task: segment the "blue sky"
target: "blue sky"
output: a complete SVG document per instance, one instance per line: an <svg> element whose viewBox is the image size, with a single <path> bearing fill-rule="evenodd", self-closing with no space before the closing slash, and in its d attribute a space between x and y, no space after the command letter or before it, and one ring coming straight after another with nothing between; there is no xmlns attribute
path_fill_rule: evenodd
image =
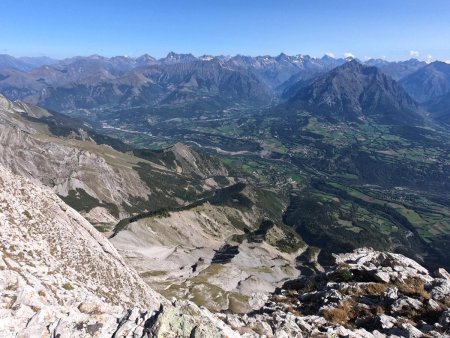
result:
<svg viewBox="0 0 450 338"><path fill-rule="evenodd" d="M108 56L117 55L137 56L146 53L159 57L166 55L169 51L190 52L195 55L214 54L276 55L282 52L289 54L309 54L317 57L331 52L338 58L349 52L361 59L368 57L385 57L391 60L409 59L411 55L425 60L430 54L433 59L450 60L450 1L446 0L358 0L277 0L224 0L220 1L208 0L80 0L74 1L58 0L0 0L0 52L18 56L38 56L47 55L58 58L79 55L99 54Z"/></svg>

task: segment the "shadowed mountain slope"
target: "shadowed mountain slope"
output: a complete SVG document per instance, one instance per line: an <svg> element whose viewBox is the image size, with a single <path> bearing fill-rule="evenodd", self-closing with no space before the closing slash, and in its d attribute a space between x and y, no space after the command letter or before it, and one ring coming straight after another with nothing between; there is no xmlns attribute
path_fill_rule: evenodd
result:
<svg viewBox="0 0 450 338"><path fill-rule="evenodd" d="M339 120L356 121L371 117L382 123L407 124L414 124L423 122L417 105L411 97L393 80L374 67L367 67L356 61L350 61L345 64L320 77L310 85L302 89L290 100L288 104L311 110Z"/></svg>

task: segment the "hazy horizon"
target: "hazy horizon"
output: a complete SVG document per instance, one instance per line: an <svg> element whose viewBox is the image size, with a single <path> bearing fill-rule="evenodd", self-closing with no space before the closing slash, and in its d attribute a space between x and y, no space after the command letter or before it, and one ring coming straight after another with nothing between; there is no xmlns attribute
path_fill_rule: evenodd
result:
<svg viewBox="0 0 450 338"><path fill-rule="evenodd" d="M142 56L147 55L156 59L157 60L163 59L168 56L169 53L173 53L181 55L184 54L190 54L197 58L200 58L205 56L220 57L225 57L230 58L238 56L249 57L277 57L283 54L290 56L307 56L318 59L322 58L326 56L336 59L352 58L363 62L371 60L383 60L389 62L399 62L413 60L423 61L429 63L436 61L444 62L450 64L450 60L444 60L433 58L410 56L403 59L390 59L381 57L365 58L358 57L358 55L330 55L330 53L325 53L322 55L311 55L304 53L298 53L290 54L282 52L271 55L267 54L263 55L235 54L224 55L222 54L219 55L209 54L196 55L187 51L183 52L170 51L161 56L157 56L153 55L149 52L137 55L128 55L124 54L110 55L104 55L97 53L82 55L75 55L59 58L43 54L44 55L14 55L7 53L0 53L0 55L6 55L11 56L17 59L32 58L48 58L57 61L61 61L76 58L87 58L96 56L109 59L117 57L124 57L134 59L136 59Z"/></svg>
<svg viewBox="0 0 450 338"><path fill-rule="evenodd" d="M0 3L0 17L2 21L0 32L0 53L17 57L30 56L46 56L57 59L61 59L79 55L97 54L106 56L125 55L136 57L147 53L157 58L161 58L171 51L191 53L195 55L277 55L283 52L289 55L303 54L318 57L328 53L340 58L350 54L360 59L381 58L388 60L406 60L412 57L422 60L450 60L450 48L447 43L450 39L450 2L442 0L433 0L426 2L414 0L406 2L382 0L370 3L353 0L342 2L327 0L314 2L285 0L276 2L268 0L243 2L235 0L213 3L201 0L185 1L177 0L169 2L160 0L148 1L137 0L125 3L121 1L97 1L93 3L86 0L64 3L54 0L44 2L33 0L22 2L5 0Z"/></svg>

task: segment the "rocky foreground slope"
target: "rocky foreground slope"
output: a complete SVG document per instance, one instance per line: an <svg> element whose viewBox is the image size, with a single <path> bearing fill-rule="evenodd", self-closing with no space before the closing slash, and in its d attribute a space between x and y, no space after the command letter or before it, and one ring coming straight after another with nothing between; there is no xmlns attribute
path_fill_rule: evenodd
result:
<svg viewBox="0 0 450 338"><path fill-rule="evenodd" d="M449 337L450 329L450 275L445 269L438 269L433 276L423 267L414 261L401 255L362 248L351 253L335 255L336 264L325 272L289 281L266 301L260 310L244 316L224 315L223 319L240 333L252 331L268 337L354 337ZM279 335L281 329L285 334Z"/></svg>
<svg viewBox="0 0 450 338"><path fill-rule="evenodd" d="M156 336L187 337L196 331L199 336L238 336L207 311L203 310L188 302L172 305L143 282L134 270L128 267L111 244L89 223L79 214L63 202L49 189L36 185L22 177L14 175L0 165L0 337L125 337Z"/></svg>
<svg viewBox="0 0 450 338"><path fill-rule="evenodd" d="M450 329L450 275L441 268L432 275L416 262L401 255L361 249L352 253L337 255L335 265L318 274L289 281L268 298L253 297L254 312L243 315L222 313L214 314L187 301L182 300L169 302L150 288L123 260L111 244L88 222L78 213L69 207L50 190L0 167L0 337L251 337L446 337Z"/></svg>

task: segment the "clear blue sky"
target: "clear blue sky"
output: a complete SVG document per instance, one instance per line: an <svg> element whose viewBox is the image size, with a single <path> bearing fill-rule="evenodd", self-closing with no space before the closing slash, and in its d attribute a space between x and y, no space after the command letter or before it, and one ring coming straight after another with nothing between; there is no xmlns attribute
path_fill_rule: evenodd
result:
<svg viewBox="0 0 450 338"><path fill-rule="evenodd" d="M101 54L106 56L119 55L135 56L147 53L159 58L170 51L181 52L190 52L195 55L216 54L276 55L282 52L289 54L308 54L319 57L328 52L340 57L349 52L362 59L366 57L385 57L389 59L407 59L413 54L424 60L429 54L435 59L450 60L450 0L444 0L278 0L183 0L58 0L0 0L0 52L18 56L39 56L46 55L59 58L77 55Z"/></svg>

